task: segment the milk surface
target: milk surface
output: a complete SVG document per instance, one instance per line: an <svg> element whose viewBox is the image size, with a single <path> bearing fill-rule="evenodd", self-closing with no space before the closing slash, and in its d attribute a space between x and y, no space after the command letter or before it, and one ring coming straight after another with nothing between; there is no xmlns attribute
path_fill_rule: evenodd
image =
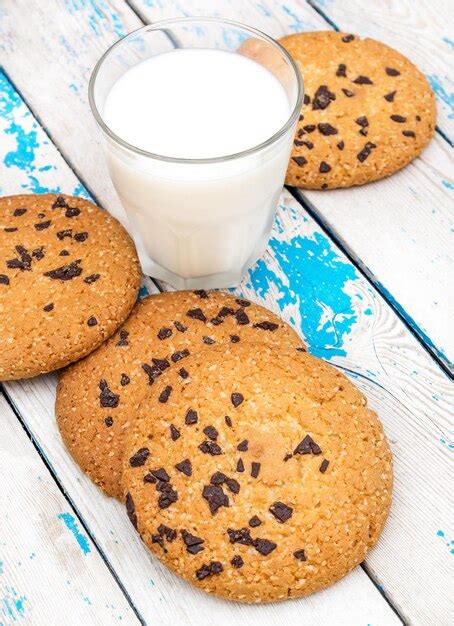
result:
<svg viewBox="0 0 454 626"><path fill-rule="evenodd" d="M262 149L243 156L212 162L172 161L139 154L107 137L107 158L112 179L132 225L144 272L168 282L178 288L204 288L233 286L239 282L247 267L260 256L266 245L284 178L295 129L293 124L281 137ZM285 125L291 115L289 98L277 78L260 64L239 53L202 49L179 49L146 59L125 72L113 85L105 100L103 118L111 130L126 142L156 155L188 159L203 159L232 155L257 146L271 137Z"/></svg>
<svg viewBox="0 0 454 626"><path fill-rule="evenodd" d="M230 155L256 146L267 140L285 124L290 114L288 98L279 81L264 67L243 55L226 51L202 49L177 49L145 60L126 72L114 85L108 95L104 109L104 121L117 135L132 145L153 153L170 157L187 158L209 158Z"/></svg>

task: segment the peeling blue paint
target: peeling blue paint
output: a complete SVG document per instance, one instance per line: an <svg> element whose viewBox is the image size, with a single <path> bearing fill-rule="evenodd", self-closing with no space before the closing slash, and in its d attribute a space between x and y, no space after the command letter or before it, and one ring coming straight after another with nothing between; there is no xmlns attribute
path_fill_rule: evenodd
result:
<svg viewBox="0 0 454 626"><path fill-rule="evenodd" d="M454 540L446 541L446 545L449 549L449 553L454 556ZM446 538L446 534L444 530L439 530L436 532L436 536L442 539Z"/></svg>
<svg viewBox="0 0 454 626"><path fill-rule="evenodd" d="M454 49L454 40L450 39L447 37L443 37L442 40L449 46L453 49Z"/></svg>
<svg viewBox="0 0 454 626"><path fill-rule="evenodd" d="M442 180L442 185L446 188L452 190L454 190L454 183L451 182L447 180Z"/></svg>
<svg viewBox="0 0 454 626"><path fill-rule="evenodd" d="M72 533L78 544L80 548L85 555L91 552L88 538L83 534L82 534L76 521L74 517L69 513L65 512L58 515L57 517L63 521L68 530Z"/></svg>
<svg viewBox="0 0 454 626"><path fill-rule="evenodd" d="M4 596L0 600L0 616L2 615L10 619L10 623L15 622L20 618L24 617L25 612L25 608L24 604L27 598L23 595L19 595L16 590L12 587L7 586L5 590L6 592Z"/></svg>
<svg viewBox="0 0 454 626"><path fill-rule="evenodd" d="M449 110L448 117L450 119L454 119L454 92L448 92L442 84L440 79L435 75L428 75L428 79L432 88L439 100L443 102L447 106Z"/></svg>

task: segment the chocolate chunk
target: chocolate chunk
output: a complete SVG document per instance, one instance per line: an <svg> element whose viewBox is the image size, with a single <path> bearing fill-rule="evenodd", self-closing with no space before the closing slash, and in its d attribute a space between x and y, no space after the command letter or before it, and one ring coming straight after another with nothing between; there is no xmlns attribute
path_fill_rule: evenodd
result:
<svg viewBox="0 0 454 626"><path fill-rule="evenodd" d="M110 416L109 416L105 418L104 422L107 427L111 427L113 424L113 418Z"/></svg>
<svg viewBox="0 0 454 626"><path fill-rule="evenodd" d="M151 358L153 363L155 367L156 366L160 372L162 372L166 370L166 369L170 367L170 362L166 359Z"/></svg>
<svg viewBox="0 0 454 626"><path fill-rule="evenodd" d="M395 97L396 91L392 91L384 96L384 99L389 102L393 102Z"/></svg>
<svg viewBox="0 0 454 626"><path fill-rule="evenodd" d="M385 67L386 74L389 76L399 76L400 74L400 72L396 69L388 67Z"/></svg>
<svg viewBox="0 0 454 626"><path fill-rule="evenodd" d="M376 147L376 144L375 144L371 142L367 142L362 150L357 154L357 158L360 162L364 162L368 157L371 153L372 149Z"/></svg>
<svg viewBox="0 0 454 626"><path fill-rule="evenodd" d="M324 161L321 161L319 168L320 173L328 173L332 169L330 165Z"/></svg>
<svg viewBox="0 0 454 626"><path fill-rule="evenodd" d="M203 336L202 340L204 344L209 345L213 345L215 342L216 341L212 338L208 336Z"/></svg>
<svg viewBox="0 0 454 626"><path fill-rule="evenodd" d="M307 133L311 133L315 131L316 127L316 125L314 124L311 124L303 126L303 130Z"/></svg>
<svg viewBox="0 0 454 626"><path fill-rule="evenodd" d="M223 491L221 487L217 485L206 485L203 489L202 494L203 498L207 501L212 515L215 515L217 511L221 506L228 507L229 505L229 500L227 495Z"/></svg>
<svg viewBox="0 0 454 626"><path fill-rule="evenodd" d="M407 137L411 137L415 138L415 132L410 130L406 130L402 131L402 134Z"/></svg>
<svg viewBox="0 0 454 626"><path fill-rule="evenodd" d="M70 263L44 273L43 275L55 280L67 281L79 276L82 272L82 268L78 265L81 263L81 258Z"/></svg>
<svg viewBox="0 0 454 626"><path fill-rule="evenodd" d="M391 120L397 123L403 123L407 121L407 118L403 116L395 114L394 114L390 116L390 118Z"/></svg>
<svg viewBox="0 0 454 626"><path fill-rule="evenodd" d="M92 274L84 278L84 282L88 284L92 284L97 281L100 277L100 274L96 273L94 274ZM118 343L117 345L119 345Z"/></svg>
<svg viewBox="0 0 454 626"><path fill-rule="evenodd" d="M160 329L157 335L158 339L162 340L166 339L172 335L172 331L171 329L167 327L164 327Z"/></svg>
<svg viewBox="0 0 454 626"><path fill-rule="evenodd" d="M356 37L352 34L348 34L342 37L342 42L348 43L349 42L353 41L355 38Z"/></svg>
<svg viewBox="0 0 454 626"><path fill-rule="evenodd" d="M338 149L341 150L343 150L345 146L345 145L344 141L341 141L336 144Z"/></svg>
<svg viewBox="0 0 454 626"><path fill-rule="evenodd" d="M368 120L366 116L360 116L355 120L356 124L357 124L362 127L367 127L369 124Z"/></svg>
<svg viewBox="0 0 454 626"><path fill-rule="evenodd" d="M156 484L157 482L157 480L154 475L150 472L143 476L143 482L147 484Z"/></svg>
<svg viewBox="0 0 454 626"><path fill-rule="evenodd" d="M186 414L185 419L185 424L188 425L192 425L197 423L198 421L198 412L192 409L189 409Z"/></svg>
<svg viewBox="0 0 454 626"><path fill-rule="evenodd" d="M96 326L98 323L98 322L95 316L91 316L87 321L87 325L90 327Z"/></svg>
<svg viewBox="0 0 454 626"><path fill-rule="evenodd" d="M346 65L344 64L339 64L336 72L336 76L341 77L346 77Z"/></svg>
<svg viewBox="0 0 454 626"><path fill-rule="evenodd" d="M150 473L159 481L161 481L167 483L170 481L170 477L166 470L163 468L159 468L154 470L150 470ZM142 450L148 450L146 448Z"/></svg>
<svg viewBox="0 0 454 626"><path fill-rule="evenodd" d="M54 304L53 302L49 302L49 304L47 304L44 306L43 307L43 311L46 311L46 313L49 313L49 311L53 311L54 309Z"/></svg>
<svg viewBox="0 0 454 626"><path fill-rule="evenodd" d="M235 300L237 304L241 307L246 308L250 306L251 304L251 302L250 301L243 298L236 298Z"/></svg>
<svg viewBox="0 0 454 626"><path fill-rule="evenodd" d="M8 233L15 232L19 229L16 227L6 227L5 229L4 227L4 232Z"/></svg>
<svg viewBox="0 0 454 626"><path fill-rule="evenodd" d="M195 309L188 310L186 314L186 315L192 319L196 319L202 321L202 322L206 322L206 317L203 312L200 308L193 308Z"/></svg>
<svg viewBox="0 0 454 626"><path fill-rule="evenodd" d="M151 536L151 540L153 544L155 543L161 546L161 548L165 551L163 552L167 552L167 550L164 545L164 539L158 534L152 534Z"/></svg>
<svg viewBox="0 0 454 626"><path fill-rule="evenodd" d="M169 428L172 441L176 441L181 435L180 431L172 424L171 424Z"/></svg>
<svg viewBox="0 0 454 626"><path fill-rule="evenodd" d="M249 530L245 527L244 527L237 530L229 528L227 529L227 533L229 537L230 543L234 544L238 543L242 545L253 545L254 543Z"/></svg>
<svg viewBox="0 0 454 626"><path fill-rule="evenodd" d="M294 552L293 553L293 554L297 559L301 561L305 561L307 560L304 549L301 549Z"/></svg>
<svg viewBox="0 0 454 626"><path fill-rule="evenodd" d="M24 215L27 211L27 209L25 208L16 208L13 213L13 216L18 217Z"/></svg>
<svg viewBox="0 0 454 626"><path fill-rule="evenodd" d="M192 475L192 465L190 460L188 459L184 459L184 460L176 464L175 467L176 469L184 474L189 477Z"/></svg>
<svg viewBox="0 0 454 626"><path fill-rule="evenodd" d="M168 384L160 394L158 399L160 403L166 403L168 400L172 392L172 386L169 385Z"/></svg>
<svg viewBox="0 0 454 626"><path fill-rule="evenodd" d="M219 434L216 428L212 426L207 426L207 427L203 429L203 433L210 439L214 441L216 440Z"/></svg>
<svg viewBox="0 0 454 626"><path fill-rule="evenodd" d="M143 447L138 450L134 455L130 457L129 462L132 468L133 467L139 467L144 465L150 453L149 449L145 447Z"/></svg>
<svg viewBox="0 0 454 626"><path fill-rule="evenodd" d="M257 462L252 462L251 465L251 475L253 478L257 478L259 474L260 470L261 464Z"/></svg>
<svg viewBox="0 0 454 626"><path fill-rule="evenodd" d="M187 331L187 327L185 325L178 321L175 321L173 322L175 327L179 332L183 333Z"/></svg>
<svg viewBox="0 0 454 626"><path fill-rule="evenodd" d="M270 512L280 523L284 523L290 519L293 513L293 508L280 501L278 501L269 507Z"/></svg>
<svg viewBox="0 0 454 626"><path fill-rule="evenodd" d="M307 140L297 141L295 139L295 145L305 146L306 147L310 150L313 149L314 145L311 141Z"/></svg>
<svg viewBox="0 0 454 626"><path fill-rule="evenodd" d="M240 342L240 337L237 335L230 335L230 340L232 343L236 343Z"/></svg>
<svg viewBox="0 0 454 626"><path fill-rule="evenodd" d="M158 481L156 488L160 493L158 500L158 505L160 509L165 509L178 500L178 495L177 491L173 489L173 486L169 483L161 481Z"/></svg>
<svg viewBox="0 0 454 626"><path fill-rule="evenodd" d="M127 374L123 373L122 372L120 382L121 386L125 386L129 384L130 384L130 378Z"/></svg>
<svg viewBox="0 0 454 626"><path fill-rule="evenodd" d="M202 299L206 299L208 298L208 294L205 290L201 289L199 290L195 290L194 293L196 295L200 298Z"/></svg>
<svg viewBox="0 0 454 626"><path fill-rule="evenodd" d="M51 222L51 220L48 220L46 221L34 224L34 226L37 231L41 231L46 229L50 226Z"/></svg>
<svg viewBox="0 0 454 626"><path fill-rule="evenodd" d="M306 164L308 162L306 158L302 156L295 156L297 157L292 157L292 159L298 166L302 166Z"/></svg>
<svg viewBox="0 0 454 626"><path fill-rule="evenodd" d="M0 274L0 285L9 285L9 279L7 275L5 274Z"/></svg>
<svg viewBox="0 0 454 626"><path fill-rule="evenodd" d="M237 472L242 473L246 470L245 469L244 464L241 458L240 458L237 463L236 470Z"/></svg>
<svg viewBox="0 0 454 626"><path fill-rule="evenodd" d="M277 548L277 544L273 542L266 539L258 538L255 539L253 544L256 550L261 554L265 556L269 554L275 549Z"/></svg>
<svg viewBox="0 0 454 626"><path fill-rule="evenodd" d="M240 490L240 484L235 479L231 478L226 478L225 483L230 491L235 494L238 494Z"/></svg>
<svg viewBox="0 0 454 626"><path fill-rule="evenodd" d="M321 123L316 126L321 134L326 136L338 134L338 130L330 124L328 123Z"/></svg>
<svg viewBox="0 0 454 626"><path fill-rule="evenodd" d="M220 455L222 454L222 450L218 444L212 441L206 440L203 442L198 447L203 453L212 455L213 456Z"/></svg>
<svg viewBox="0 0 454 626"><path fill-rule="evenodd" d="M52 205L51 209L61 208L65 208L68 206L65 200L62 196L58 196Z"/></svg>
<svg viewBox="0 0 454 626"><path fill-rule="evenodd" d="M353 83L361 85L369 84L373 84L372 80L368 77L363 75L359 75L353 82Z"/></svg>
<svg viewBox="0 0 454 626"><path fill-rule="evenodd" d="M325 473L329 465L329 461L327 459L323 459L323 460L319 468L319 470L321 473Z"/></svg>
<svg viewBox="0 0 454 626"><path fill-rule="evenodd" d="M262 522L261 522L260 518L256 515L252 516L254 517L251 517L248 523L249 525L250 526L254 528L260 526Z"/></svg>
<svg viewBox="0 0 454 626"><path fill-rule="evenodd" d="M75 207L68 207L65 212L65 216L69 218L71 218L77 216L81 213L81 210L79 208Z"/></svg>
<svg viewBox="0 0 454 626"><path fill-rule="evenodd" d="M286 462L291 458L292 458L293 455L290 453L288 453L288 455L287 453L283 459L284 462Z"/></svg>
<svg viewBox="0 0 454 626"><path fill-rule="evenodd" d="M77 233L74 235L74 239L78 242L85 242L89 235L88 232L87 233L86 231Z"/></svg>
<svg viewBox="0 0 454 626"><path fill-rule="evenodd" d="M101 379L99 383L100 393L99 398L101 407L106 408L116 408L119 403L119 395L112 392L109 388L107 383L105 379Z"/></svg>
<svg viewBox="0 0 454 626"><path fill-rule="evenodd" d="M188 349L183 349L185 350L177 351L171 355L171 360L174 364L175 363L188 356L189 356L190 353Z"/></svg>
<svg viewBox="0 0 454 626"><path fill-rule="evenodd" d="M24 246L20 245L16 245L15 249L19 257L12 259L6 261L7 268L12 269L18 269L22 271L30 271L31 267L32 257Z"/></svg>
<svg viewBox="0 0 454 626"><path fill-rule="evenodd" d="M235 313L235 317L238 324L239 325L246 325L250 322L249 318L247 314L243 308L239 308Z"/></svg>
<svg viewBox="0 0 454 626"><path fill-rule="evenodd" d="M116 346L125 346L129 345L127 339L129 335L129 332L123 329L120 329L119 334L119 340L116 344Z"/></svg>
<svg viewBox="0 0 454 626"><path fill-rule="evenodd" d="M160 524L157 530L160 536L165 538L167 541L171 542L175 540L177 536L177 531L163 524Z"/></svg>
<svg viewBox="0 0 454 626"><path fill-rule="evenodd" d="M135 513L135 505L132 497L130 493L128 492L126 496L126 508L127 514L133 526L137 529L137 516Z"/></svg>
<svg viewBox="0 0 454 626"><path fill-rule="evenodd" d="M248 449L248 440L242 440L237 446L237 450L240 451L247 451Z"/></svg>
<svg viewBox="0 0 454 626"><path fill-rule="evenodd" d="M317 455L321 453L321 448L315 442L310 435L306 435L300 443L298 444L293 453L294 455L298 454L303 455L308 454L312 454Z"/></svg>
<svg viewBox="0 0 454 626"><path fill-rule="evenodd" d="M32 257L33 257L38 260L40 260L45 257L44 252L44 246L42 246L32 251Z"/></svg>
<svg viewBox="0 0 454 626"><path fill-rule="evenodd" d="M202 545L205 541L203 539L194 535L187 531L184 528L181 532L182 539L186 546L187 551L191 554L196 554L205 549Z"/></svg>
<svg viewBox="0 0 454 626"><path fill-rule="evenodd" d="M236 569L237 569L241 568L244 564L244 562L241 556L237 555L235 555L231 560L230 562L232 566Z"/></svg>
<svg viewBox="0 0 454 626"><path fill-rule="evenodd" d="M421 121L421 117L420 115L416 115L415 117L416 121L419 121L417 122Z"/></svg>
<svg viewBox="0 0 454 626"><path fill-rule="evenodd" d="M160 374L160 373L159 369L155 366L153 366L153 367L146 363L142 364L142 366L143 371L144 370L148 377L148 384L151 385L153 384L155 380ZM116 344L119 345L121 344Z"/></svg>
<svg viewBox="0 0 454 626"><path fill-rule="evenodd" d="M178 372L180 376L183 380L186 380L189 376L189 372L184 368L180 368Z"/></svg>
<svg viewBox="0 0 454 626"><path fill-rule="evenodd" d="M210 483L214 485L218 485L222 484L227 481L227 476L223 473L219 471L217 471L211 476Z"/></svg>
<svg viewBox="0 0 454 626"><path fill-rule="evenodd" d="M311 100L309 95L308 94L304 94L304 98L303 99L304 105L309 105Z"/></svg>
<svg viewBox="0 0 454 626"><path fill-rule="evenodd" d="M232 421L231 419L227 414L224 418L225 422L228 427L232 428Z"/></svg>
<svg viewBox="0 0 454 626"><path fill-rule="evenodd" d="M317 90L314 96L312 104L312 110L323 110L327 108L331 102L336 99L336 95L328 89L327 85L321 85Z"/></svg>
<svg viewBox="0 0 454 626"><path fill-rule="evenodd" d="M201 581L210 576L221 573L223 571L223 567L221 563L217 561L213 561L208 564L202 565L196 572L196 578Z"/></svg>
<svg viewBox="0 0 454 626"><path fill-rule="evenodd" d="M71 238L72 236L72 229L65 229L61 231L59 231L56 233L59 240L63 240L65 238Z"/></svg>
<svg viewBox="0 0 454 626"><path fill-rule="evenodd" d="M231 394L231 399L232 405L236 408L244 401L244 397L242 394L238 392L235 392Z"/></svg>
<svg viewBox="0 0 454 626"><path fill-rule="evenodd" d="M352 91L348 89L344 88L342 88L342 91L346 97L350 98L355 96L355 93Z"/></svg>

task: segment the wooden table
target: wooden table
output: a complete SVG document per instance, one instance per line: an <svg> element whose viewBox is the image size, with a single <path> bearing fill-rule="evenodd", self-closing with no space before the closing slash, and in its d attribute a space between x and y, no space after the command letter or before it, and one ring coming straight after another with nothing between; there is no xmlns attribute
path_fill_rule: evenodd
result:
<svg viewBox="0 0 454 626"><path fill-rule="evenodd" d="M411 57L427 75L438 98L438 130L422 157L393 177L361 188L328 192L284 190L268 249L236 291L280 313L302 334L312 352L346 371L366 394L382 418L395 455L395 492L391 515L381 539L364 564L332 588L308 598L269 606L242 606L208 597L175 577L147 552L134 532L120 504L104 496L77 468L62 444L54 419L55 375L4 384L0 402L0 626L27 624L36 626L136 624L163 625L306 625L384 626L405 623L442 626L454 623L452 568L454 561L453 491L448 462L453 453L454 289L454 172L452 154L454 136L453 65L453 36L454 6L450 0L368 0L282 0L0 0L0 190L1 194L61 192L91 197L116 214L121 210L105 168L98 135L87 104L87 83L94 63L112 42L146 22L181 15L219 15L251 24L275 36L297 31L335 28L377 37ZM142 295L165 288L144 277Z"/></svg>

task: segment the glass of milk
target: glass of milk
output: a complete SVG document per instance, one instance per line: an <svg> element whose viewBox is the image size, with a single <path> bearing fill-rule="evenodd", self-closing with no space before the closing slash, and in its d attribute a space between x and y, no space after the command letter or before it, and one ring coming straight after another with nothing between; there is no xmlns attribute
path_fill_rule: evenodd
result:
<svg viewBox="0 0 454 626"><path fill-rule="evenodd" d="M228 287L238 284L246 270L264 251L271 229L288 162L303 95L301 75L288 53L273 39L249 26L213 18L186 18L169 20L143 27L114 44L98 62L91 77L89 95L91 108L104 137L105 151L112 180L128 216L141 258L143 271L180 289Z"/></svg>

